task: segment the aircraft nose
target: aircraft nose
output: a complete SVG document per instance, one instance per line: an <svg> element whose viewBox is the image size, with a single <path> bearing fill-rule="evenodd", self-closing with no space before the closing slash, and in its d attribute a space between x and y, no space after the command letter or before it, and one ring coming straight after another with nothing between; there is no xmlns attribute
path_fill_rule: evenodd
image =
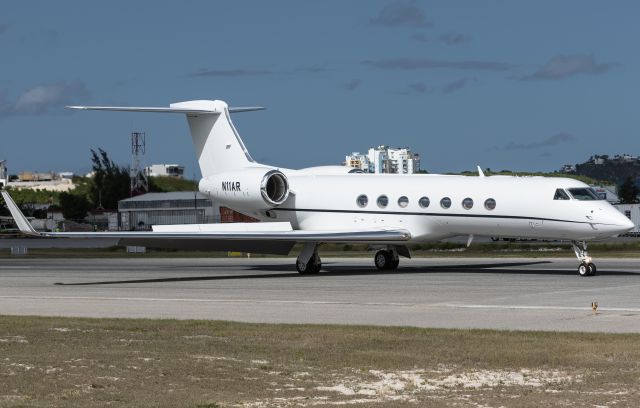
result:
<svg viewBox="0 0 640 408"><path fill-rule="evenodd" d="M627 232L634 228L635 228L635 224L626 216L617 210L613 210L611 214L612 222L611 222L616 228L617 234L622 234Z"/></svg>

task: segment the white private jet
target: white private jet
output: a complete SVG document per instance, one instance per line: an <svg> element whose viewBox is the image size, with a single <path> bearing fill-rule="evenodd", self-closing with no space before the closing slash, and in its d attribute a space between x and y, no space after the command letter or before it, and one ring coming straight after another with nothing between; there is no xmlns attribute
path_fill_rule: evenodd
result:
<svg viewBox="0 0 640 408"><path fill-rule="evenodd" d="M170 113L186 114L202 174L198 189L220 204L265 222L255 223L185 225L157 225L147 232L36 232L5 190L2 194L19 228L24 234L43 237L118 237L121 245L144 245L152 247L190 248L288 254L295 243L305 243L296 263L297 270L303 274L318 273L322 265L317 249L319 243L365 243L378 250L374 257L375 266L381 270L398 268L399 256L410 256L407 244L429 242L460 235L468 236L468 244L477 236L570 240L579 261L578 273L582 276L595 275L596 267L587 251L587 241L618 235L634 228L633 223L608 203L600 199L588 185L574 179L534 177L485 176L478 166L479 176L365 174L344 166L325 166L294 170L255 163L231 121L230 113L264 109L259 107L231 108L223 101L196 100L172 104L168 107L69 106L73 109Z"/></svg>

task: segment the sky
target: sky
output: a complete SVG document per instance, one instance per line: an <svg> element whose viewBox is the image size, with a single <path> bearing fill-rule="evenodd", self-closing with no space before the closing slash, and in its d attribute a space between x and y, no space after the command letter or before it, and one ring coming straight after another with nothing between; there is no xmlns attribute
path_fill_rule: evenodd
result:
<svg viewBox="0 0 640 408"><path fill-rule="evenodd" d="M89 171L90 149L103 148L118 165L131 163L130 132L143 130L147 136L146 163L183 163L186 177L200 176L186 121L178 115L108 112L75 112L63 108L68 104L158 106L193 99L223 99L231 106L265 106L265 111L234 114L234 122L254 160L290 169L341 163L346 154L382 144L410 148L422 156L422 168L432 172L454 172L474 169L476 165L494 170L553 171L568 163L581 163L594 154L640 154L639 74L640 2L572 0L558 1L201 1L24 1L0 4L0 159L6 159L11 174L23 171Z"/></svg>

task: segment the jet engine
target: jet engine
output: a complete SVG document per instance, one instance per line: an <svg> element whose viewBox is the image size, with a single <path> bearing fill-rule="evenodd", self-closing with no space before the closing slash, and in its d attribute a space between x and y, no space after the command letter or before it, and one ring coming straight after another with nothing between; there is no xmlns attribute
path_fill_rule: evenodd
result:
<svg viewBox="0 0 640 408"><path fill-rule="evenodd" d="M199 191L209 195L216 200L233 208L235 207L251 209L269 209L280 205L285 202L288 197L290 190L287 177L279 170L259 167L221 173L202 179L199 185Z"/></svg>

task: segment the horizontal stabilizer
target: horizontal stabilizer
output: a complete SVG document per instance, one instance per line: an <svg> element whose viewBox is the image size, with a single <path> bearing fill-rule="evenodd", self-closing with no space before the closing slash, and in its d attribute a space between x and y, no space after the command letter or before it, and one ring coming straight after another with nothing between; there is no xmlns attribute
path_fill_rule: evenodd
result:
<svg viewBox="0 0 640 408"><path fill-rule="evenodd" d="M221 113L221 108L212 101L201 100L189 101L170 104L170 107L137 107L115 106L67 106L69 109L84 110L119 111L140 112L167 113L197 114L198 115L206 114L213 115L217 115ZM264 110L264 107L228 107L229 113L247 112L251 111Z"/></svg>
<svg viewBox="0 0 640 408"><path fill-rule="evenodd" d="M164 113L172 113L195 114L219 114L220 112L213 110L187 108L143 107L134 107L112 106L67 106L68 109L85 110L119 111L141 112Z"/></svg>

